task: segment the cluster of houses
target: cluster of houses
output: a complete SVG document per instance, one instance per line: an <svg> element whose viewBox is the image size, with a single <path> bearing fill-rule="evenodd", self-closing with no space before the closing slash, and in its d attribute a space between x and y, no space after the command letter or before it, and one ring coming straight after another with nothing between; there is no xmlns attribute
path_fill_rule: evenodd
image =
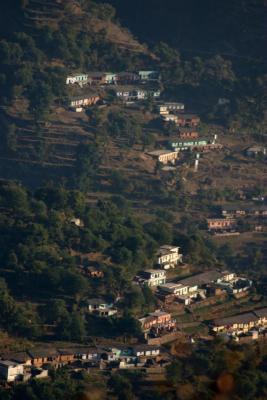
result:
<svg viewBox="0 0 267 400"><path fill-rule="evenodd" d="M115 88L115 91L116 97L124 102L130 103L132 102L145 100L150 98L155 100L159 98L161 94L161 92L159 88L151 86L150 88L135 87L129 86L119 86Z"/></svg>
<svg viewBox="0 0 267 400"><path fill-rule="evenodd" d="M222 216L227 218L251 216L252 217L267 217L267 205L257 205L259 206L251 205L253 206L236 204L231 204L229 205L224 205L222 208Z"/></svg>
<svg viewBox="0 0 267 400"><path fill-rule="evenodd" d="M153 70L142 70L134 72L94 72L74 74L66 77L66 84L69 85L78 84L79 86L90 85L127 85L140 83L143 84L149 82L158 82L160 79L160 72Z"/></svg>
<svg viewBox="0 0 267 400"><path fill-rule="evenodd" d="M82 88L86 87L91 89L85 93L70 98L70 107L77 112L81 112L85 108L100 103L101 97L99 88L106 89L112 87L116 97L125 102L132 102L144 100L149 98L154 99L158 99L161 94L158 84L160 80L160 75L158 71L150 70L143 70L135 72L122 72L118 73L110 72L91 72L84 74L75 74L66 77L66 85L76 85Z"/></svg>
<svg viewBox="0 0 267 400"><path fill-rule="evenodd" d="M245 149L245 154L250 157L257 157L261 156L265 157L267 154L267 148L263 146L259 146L255 145L256 146L251 146Z"/></svg>
<svg viewBox="0 0 267 400"><path fill-rule="evenodd" d="M109 302L99 298L95 298L93 299L89 299L87 302L87 311L90 313L95 315L99 317L110 317L115 315L118 313L118 309L115 306L113 302Z"/></svg>
<svg viewBox="0 0 267 400"><path fill-rule="evenodd" d="M169 300L169 295L173 296L175 301L183 304L186 306L191 304L191 303L203 300L210 296L215 296L224 292L228 293L230 295L236 295L239 293L248 293L252 285L252 281L245 278L239 277L233 272L225 271L212 270L194 275L180 280L176 282L168 282L159 286L158 291L160 298L164 301Z"/></svg>
<svg viewBox="0 0 267 400"><path fill-rule="evenodd" d="M146 344L140 344L131 346L117 345L111 346L82 347L61 349L51 348L42 348L32 349L17 353L1 354L0 361L0 381L10 383L18 381L26 381L32 378L47 378L49 371L52 367L56 369L67 366L76 370L87 370L93 367L101 369L122 368L136 368L149 367L163 361L162 360L160 347Z"/></svg>
<svg viewBox="0 0 267 400"><path fill-rule="evenodd" d="M176 281L166 281L166 271L162 270L147 270L141 272L137 278L137 281L142 285L146 285L153 289L155 288L157 297L164 303L175 302L180 303L186 306L190 305L191 303L203 300L210 296L221 294L223 292L237 297L241 292L243 295L248 293L252 286L252 281L246 278L238 277L234 272L214 270L207 271Z"/></svg>
<svg viewBox="0 0 267 400"><path fill-rule="evenodd" d="M206 222L207 222L208 231L214 234L220 235L221 234L226 234L237 233L237 223L240 218L248 217L255 221L255 219L262 221L267 217L267 205L253 205L253 206L234 204L226 205L221 207L221 216L217 218L208 218Z"/></svg>
<svg viewBox="0 0 267 400"><path fill-rule="evenodd" d="M71 108L77 112L81 112L85 108L95 105L100 102L101 99L99 94L95 92L91 92L83 94L70 97L70 102L69 104Z"/></svg>
<svg viewBox="0 0 267 400"><path fill-rule="evenodd" d="M177 128L179 128L179 133L181 138L192 138L198 137L198 133L196 129L200 125L200 120L199 116L191 113L185 113L185 106L183 103L175 102L165 102L157 105L156 110L165 124L170 122L174 123Z"/></svg>
<svg viewBox="0 0 267 400"><path fill-rule="evenodd" d="M167 148L147 152L147 154L162 164L175 164L179 158L179 153L182 151L189 151L206 152L212 150L222 149L222 145L217 142L217 135L215 135L211 138L199 137L198 127L200 123L200 118L196 115L184 112L186 106L182 103L170 102L166 102L157 104L156 109L160 116L164 124L173 123L177 129L176 139L175 137L167 143Z"/></svg>
<svg viewBox="0 0 267 400"><path fill-rule="evenodd" d="M211 324L211 329L213 333L218 334L226 334L237 339L243 337L244 335L249 336L253 339L258 339L262 335L266 333L267 329L267 307L259 309L249 312L243 313L241 314L213 320Z"/></svg>
<svg viewBox="0 0 267 400"><path fill-rule="evenodd" d="M156 254L155 267L157 268L142 271L135 277L134 282L138 283L138 284L147 286L152 287L156 287L166 282L166 270L173 268L182 263L182 259L183 255L180 252L180 247L176 246L168 245L162 245L158 250Z"/></svg>
<svg viewBox="0 0 267 400"><path fill-rule="evenodd" d="M172 318L171 313L167 312L163 310L157 310L139 319L140 324L142 329L144 333L144 337L145 339L161 337L171 332L175 332L177 329L176 319Z"/></svg>
<svg viewBox="0 0 267 400"><path fill-rule="evenodd" d="M203 152L211 150L220 149L222 148L222 145L216 142L217 140L217 135L215 135L211 138L188 138L190 139L182 138L174 141L174 140L169 141L168 145L172 150L173 151L179 151L192 150L200 152Z"/></svg>

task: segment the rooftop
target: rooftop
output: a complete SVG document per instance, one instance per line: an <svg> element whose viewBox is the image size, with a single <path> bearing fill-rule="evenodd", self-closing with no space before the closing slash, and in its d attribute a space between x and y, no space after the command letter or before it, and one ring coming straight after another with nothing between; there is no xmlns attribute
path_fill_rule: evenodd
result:
<svg viewBox="0 0 267 400"><path fill-rule="evenodd" d="M141 272L144 273L149 273L147 274L155 273L159 273L166 274L166 272L162 270L156 269L148 269L144 271Z"/></svg>
<svg viewBox="0 0 267 400"><path fill-rule="evenodd" d="M80 347L76 348L72 349L72 350L74 353L75 354L94 354L98 352L97 348L95 347Z"/></svg>
<svg viewBox="0 0 267 400"><path fill-rule="evenodd" d="M161 150L157 150L149 152L146 154L153 156L157 156L177 153L178 152L170 150L164 149L159 149Z"/></svg>
<svg viewBox="0 0 267 400"><path fill-rule="evenodd" d="M80 100L89 98L98 96L100 95L96 92L92 91L93 92L81 93L79 96L78 94L74 96L70 96L70 100L72 101L75 100Z"/></svg>
<svg viewBox="0 0 267 400"><path fill-rule="evenodd" d="M178 129L180 133L189 132L196 132L198 133L197 129L194 127L179 127L179 129Z"/></svg>
<svg viewBox="0 0 267 400"><path fill-rule="evenodd" d="M23 363L25 362L31 358L27 352L20 352L16 353L13 353L9 355L9 358L12 360L16 362Z"/></svg>
<svg viewBox="0 0 267 400"><path fill-rule="evenodd" d="M199 119L199 116L195 114L191 113L176 113L178 114L174 114L178 117L179 117L187 119L195 118Z"/></svg>
<svg viewBox="0 0 267 400"><path fill-rule="evenodd" d="M138 351L144 351L155 350L159 350L160 348L161 347L154 345L156 346L144 344L139 344L141 345L136 345L132 346L133 350Z"/></svg>
<svg viewBox="0 0 267 400"><path fill-rule="evenodd" d="M260 205L254 206L256 205L252 205L246 204L248 205L232 204L228 205L228 204L222 206L222 210L229 211L236 210L253 211L263 211L267 210L267 205Z"/></svg>
<svg viewBox="0 0 267 400"><path fill-rule="evenodd" d="M180 248L178 246L168 245L162 245L161 247L160 245L160 250L162 250L162 249L164 250L175 251Z"/></svg>
<svg viewBox="0 0 267 400"><path fill-rule="evenodd" d="M191 276L187 278L180 280L176 283L178 283L182 285L189 286L202 285L215 281L221 277L222 276L222 272L215 270L211 270L209 271L208 271Z"/></svg>
<svg viewBox="0 0 267 400"><path fill-rule="evenodd" d="M183 139L181 138L173 139L169 142L174 143L186 143L184 144L191 142L189 143L193 142L197 142L196 143L203 141L209 142L212 139L205 137L200 137L196 138L187 138Z"/></svg>
<svg viewBox="0 0 267 400"><path fill-rule="evenodd" d="M28 352L32 359L33 358L39 358L54 357L59 355L58 351L54 348L35 348L37 349L32 349L28 350Z"/></svg>
<svg viewBox="0 0 267 400"><path fill-rule="evenodd" d="M262 146L255 146L257 145L246 148L246 151L257 152L264 152L262 151L266 150L266 148Z"/></svg>
<svg viewBox="0 0 267 400"><path fill-rule="evenodd" d="M110 303L101 298L91 298L93 299L88 299L87 302L88 305L91 305L89 304L94 305L106 304Z"/></svg>
<svg viewBox="0 0 267 400"><path fill-rule="evenodd" d="M158 107L171 106L180 106L178 107L182 106L183 108L184 104L185 103L175 102L166 102L158 104Z"/></svg>
<svg viewBox="0 0 267 400"><path fill-rule="evenodd" d="M155 311L151 313L149 313L149 316L154 317L165 316L170 314L169 312L158 310Z"/></svg>
<svg viewBox="0 0 267 400"><path fill-rule="evenodd" d="M254 310L255 315L256 315L260 318L267 317L267 307L263 308L257 310Z"/></svg>
<svg viewBox="0 0 267 400"><path fill-rule="evenodd" d="M117 91L127 92L126 91L132 92L135 91L149 92L147 91L158 91L160 90L157 86L153 85L147 85L143 87L138 86L134 85L115 85L111 88Z"/></svg>
<svg viewBox="0 0 267 400"><path fill-rule="evenodd" d="M241 314L223 318L215 319L214 321L214 325L217 326L224 326L243 323L245 324L259 320L258 319L258 318L253 312L249 312L247 313Z"/></svg>
<svg viewBox="0 0 267 400"><path fill-rule="evenodd" d="M0 365L8 367L14 367L18 365L16 362L8 360L0 360Z"/></svg>
<svg viewBox="0 0 267 400"><path fill-rule="evenodd" d="M211 217L213 218L207 218L207 221L221 221L234 222L237 220L233 218L216 217Z"/></svg>

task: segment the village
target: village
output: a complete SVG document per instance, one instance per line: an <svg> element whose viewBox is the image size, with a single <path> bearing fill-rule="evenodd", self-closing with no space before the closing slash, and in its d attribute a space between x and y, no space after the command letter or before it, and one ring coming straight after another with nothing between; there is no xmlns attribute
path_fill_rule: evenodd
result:
<svg viewBox="0 0 267 400"><path fill-rule="evenodd" d="M165 244L158 249L154 269L142 270L134 279L134 284L149 287L154 293L158 301L158 308L152 312L137 319L143 333L143 337L141 341L130 344L108 341L99 344L81 345L69 345L65 347L46 345L26 349L22 352L7 352L1 354L0 365L1 383L6 384L11 384L18 381L26 381L32 378L39 379L48 377L49 371L53 368L67 367L69 371L112 371L128 369L141 370L150 373L161 373L173 358L165 345L177 341L187 342L193 344L201 340L211 340L219 335L230 340L248 342L267 338L267 308L257 308L251 311L225 317L202 321L206 327L207 334L201 337L197 333L193 334L185 333L180 322L181 317L187 313L192 313L203 307L212 307L234 299L238 301L248 297L253 289L253 283L247 276L238 276L234 272L216 269L208 270L191 275L185 278L173 277L173 272L184 268L183 257L179 247ZM99 318L116 318L121 312L116 303L107 301L103 298L92 298L87 301L87 312ZM96 279L102 279L100 273L91 275Z"/></svg>
<svg viewBox="0 0 267 400"><path fill-rule="evenodd" d="M122 107L138 106L144 102L151 102L153 111L157 115L160 128L172 131L168 138L158 140L155 144L156 148L145 151L144 155L151 157L155 163L155 169L159 166L161 171L166 173L179 170L183 164L190 165L193 171L197 173L202 162L201 158L205 153L214 152L222 152L224 145L219 142L218 133L201 135L201 118L195 113L187 112L185 103L168 101L162 92L162 81L160 73L155 70L143 70L134 72L90 72L86 74L74 74L66 77L66 85L75 91L80 92L79 96L74 97L70 96L68 106L71 111L78 112L83 112L90 107L106 107L110 101L106 99L111 89L115 97L121 102ZM248 201L243 193L240 197L240 204L220 205L217 215L209 216L206 220L206 229L211 235L222 236L236 236L246 231L257 232L265 232L267 228L267 207L265 198L253 197ZM243 149L242 155L249 159L266 158L267 150L264 146L250 146ZM224 103L225 99L219 99L218 104Z"/></svg>
<svg viewBox="0 0 267 400"><path fill-rule="evenodd" d="M0 354L0 371L1 381L4 385L33 378L39 379L48 377L50 368L67 367L70 371L115 371L119 369L127 369L147 371L162 371L166 365L170 364L172 357L166 345L179 340L192 344L202 340L212 340L218 335L226 340L238 342L252 342L256 340L264 340L267 335L267 307L255 307L243 312L242 304L255 292L254 282L245 274L237 275L234 271L215 268L208 268L204 270L191 269L183 260L182 248L167 243L158 249L153 269L141 269L133 281L133 285L150 288L157 300L157 307L147 315L137 316L136 321L142 330L142 338L134 343L92 344L85 346L78 345L70 347L48 346L27 349L23 352L9 352ZM161 78L158 71L149 70L134 72L92 72L84 74L74 74L66 77L66 84L72 92L67 102L67 108L70 112L83 113L88 107L104 107L108 105L107 95L111 90L113 97L126 107L146 101L150 102L162 128L169 128L176 133L167 139L156 144L156 148L143 151L148 156L165 171L179 169L180 162L193 153L193 171L197 173L202 154L209 152L220 152L224 147L218 140L217 134L207 136L200 133L199 127L201 123L200 117L194 113L187 112L185 103L161 100ZM265 200L261 203L222 205L217 214L206 219L206 230L209 234L219 236L239 236L239 221L245 218L249 220L251 231L260 232L266 230L267 208ZM89 298L87 302L87 313L101 319L109 318L115 319L123 313L117 302L102 298ZM245 150L246 157L266 156L266 149L251 147ZM89 266L86 271L88 277L99 280L103 279L103 271ZM216 307L225 307L226 315L216 319ZM203 335L197 331L200 325L206 331ZM208 312L198 315L198 310L207 308ZM82 222L76 219L72 222L78 226L82 226ZM233 308L227 308L227 303L234 304ZM197 328L190 331L191 326Z"/></svg>

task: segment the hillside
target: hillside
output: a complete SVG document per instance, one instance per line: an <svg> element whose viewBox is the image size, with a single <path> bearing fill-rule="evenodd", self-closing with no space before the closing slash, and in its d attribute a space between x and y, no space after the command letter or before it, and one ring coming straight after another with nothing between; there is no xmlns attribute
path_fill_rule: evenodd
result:
<svg viewBox="0 0 267 400"><path fill-rule="evenodd" d="M172 0L167 0L163 3L158 0L151 0L145 1L137 0L133 3L129 3L119 0L108 1L116 7L119 18L140 38L151 44L155 44L160 41L164 41L178 49L181 53L185 53L188 57L201 56L207 57L213 54L220 54L235 58L257 58L266 61L265 49L267 36L265 27L267 11L267 6L265 0L244 1L234 0L236 1L205 0L200 2L196 0L182 0L178 1Z"/></svg>
<svg viewBox="0 0 267 400"><path fill-rule="evenodd" d="M266 398L267 368L267 270L267 75L264 47L266 36L264 25L266 2L259 0L147 1L49 0L11 0L3 3L0 15L0 400L44 399L59 400L190 400L224 398L261 400Z"/></svg>

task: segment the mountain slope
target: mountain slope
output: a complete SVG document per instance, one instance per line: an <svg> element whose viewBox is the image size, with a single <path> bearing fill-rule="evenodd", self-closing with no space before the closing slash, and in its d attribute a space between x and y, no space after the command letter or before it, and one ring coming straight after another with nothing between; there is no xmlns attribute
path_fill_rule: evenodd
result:
<svg viewBox="0 0 267 400"><path fill-rule="evenodd" d="M114 5L121 20L130 27L135 34L142 39L150 43L155 43L159 41L164 41L184 52L189 56L218 53L238 57L236 56L266 58L265 49L267 37L266 27L267 9L266 1L262 0L227 0L223 1L217 0L205 0L201 1L195 0L167 0L163 2L159 0L137 0L133 2L126 2L122 0L109 0Z"/></svg>

